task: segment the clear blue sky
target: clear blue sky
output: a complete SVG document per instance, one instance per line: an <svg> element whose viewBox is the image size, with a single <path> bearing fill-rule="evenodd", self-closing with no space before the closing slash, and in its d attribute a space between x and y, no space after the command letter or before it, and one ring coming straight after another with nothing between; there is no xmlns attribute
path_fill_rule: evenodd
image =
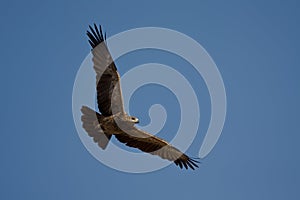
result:
<svg viewBox="0 0 300 200"><path fill-rule="evenodd" d="M300 79L299 38L300 32L299 21L300 17L298 1L258 0L245 1L233 0L223 1L165 2L153 0L148 2L132 1L31 1L12 0L0 2L1 42L1 65L0 82L1 95L0 186L0 199L163 199L229 199L233 200L248 199L299 199L300 173L300 138L299 125ZM198 170L194 171L179 170L174 164L161 170L146 174L126 174L109 168L101 164L86 151L75 130L71 109L73 83L80 64L90 50L85 34L88 25L95 22L103 24L108 35L112 35L131 28L147 26L156 26L170 28L184 33L195 39L206 48L218 66L223 78L227 92L228 108L226 123L220 140ZM151 61L160 61L160 56L148 56L140 56L130 55L119 62L138 64ZM204 127L200 128L200 132L207 128L208 109L203 108ZM196 141L189 151L191 155L197 155L198 147ZM141 113L133 108L132 112L147 120L145 109ZM166 53L164 63L172 65L172 59ZM154 86L148 94L153 94L163 89ZM141 102L143 97L137 93L135 100ZM178 128L171 122L166 129ZM130 68L119 69L122 74ZM200 133L196 140L201 141L202 137ZM187 76L193 72L186 71ZM138 108L144 107L140 102Z"/></svg>

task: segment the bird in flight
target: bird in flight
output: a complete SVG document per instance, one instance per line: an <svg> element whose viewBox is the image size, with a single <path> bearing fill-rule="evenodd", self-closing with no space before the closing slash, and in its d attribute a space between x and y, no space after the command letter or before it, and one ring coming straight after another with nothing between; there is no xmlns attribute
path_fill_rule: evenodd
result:
<svg viewBox="0 0 300 200"><path fill-rule="evenodd" d="M94 23L94 28L89 26L90 30L86 32L92 49L92 55L93 67L96 73L97 102L100 113L98 113L86 106L82 106L81 110L82 114L81 119L85 130L98 146L104 150L107 146L113 134L118 141L130 147L136 148L144 152L155 155L173 162L181 168L192 169L198 168L199 161L191 158L164 140L148 133L135 127L135 124L139 123L139 119L133 116L129 116L124 110L123 104L122 93L120 83L120 77L115 64L110 54L106 44L106 35L103 34L101 26L97 27Z"/></svg>

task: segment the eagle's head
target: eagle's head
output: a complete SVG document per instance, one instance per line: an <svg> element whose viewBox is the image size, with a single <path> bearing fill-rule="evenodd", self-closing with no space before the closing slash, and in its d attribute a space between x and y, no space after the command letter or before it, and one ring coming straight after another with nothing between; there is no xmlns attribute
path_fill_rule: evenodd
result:
<svg viewBox="0 0 300 200"><path fill-rule="evenodd" d="M139 119L137 117L126 115L128 114L123 115L125 114L122 115L121 113L117 114L115 116L115 121L120 125L122 124L128 126L130 124L131 126L135 124L139 123Z"/></svg>

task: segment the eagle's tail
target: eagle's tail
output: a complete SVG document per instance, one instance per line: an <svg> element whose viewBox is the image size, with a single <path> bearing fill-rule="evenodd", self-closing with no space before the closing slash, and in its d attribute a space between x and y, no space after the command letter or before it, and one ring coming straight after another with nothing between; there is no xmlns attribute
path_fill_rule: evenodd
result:
<svg viewBox="0 0 300 200"><path fill-rule="evenodd" d="M94 142L98 143L99 146L103 149L105 149L107 146L112 135L104 132L101 127L101 123L103 116L96 112L86 106L82 106L81 110L82 114L81 120L83 124L83 128L85 129L89 136L90 136L93 138Z"/></svg>

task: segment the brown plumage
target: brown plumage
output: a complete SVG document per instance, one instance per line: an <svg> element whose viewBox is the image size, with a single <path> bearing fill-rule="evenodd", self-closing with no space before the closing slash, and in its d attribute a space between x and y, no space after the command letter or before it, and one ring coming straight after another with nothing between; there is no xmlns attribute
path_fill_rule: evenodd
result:
<svg viewBox="0 0 300 200"><path fill-rule="evenodd" d="M82 117L83 127L98 145L104 150L107 146L112 135L116 136L116 139L130 147L137 148L144 152L159 156L164 159L172 161L181 168L187 168L195 169L198 165L198 161L189 157L176 148L174 147L164 140L139 129L134 126L138 121L137 117L130 116L124 111L122 95L120 84L120 77L112 58L106 45L106 37L102 32L101 26L98 28L95 24L93 29L90 25L90 31L87 31L87 35L92 49L94 68L96 75L97 100L98 108L101 114L100 114L85 106L83 106L81 110L83 114Z"/></svg>

